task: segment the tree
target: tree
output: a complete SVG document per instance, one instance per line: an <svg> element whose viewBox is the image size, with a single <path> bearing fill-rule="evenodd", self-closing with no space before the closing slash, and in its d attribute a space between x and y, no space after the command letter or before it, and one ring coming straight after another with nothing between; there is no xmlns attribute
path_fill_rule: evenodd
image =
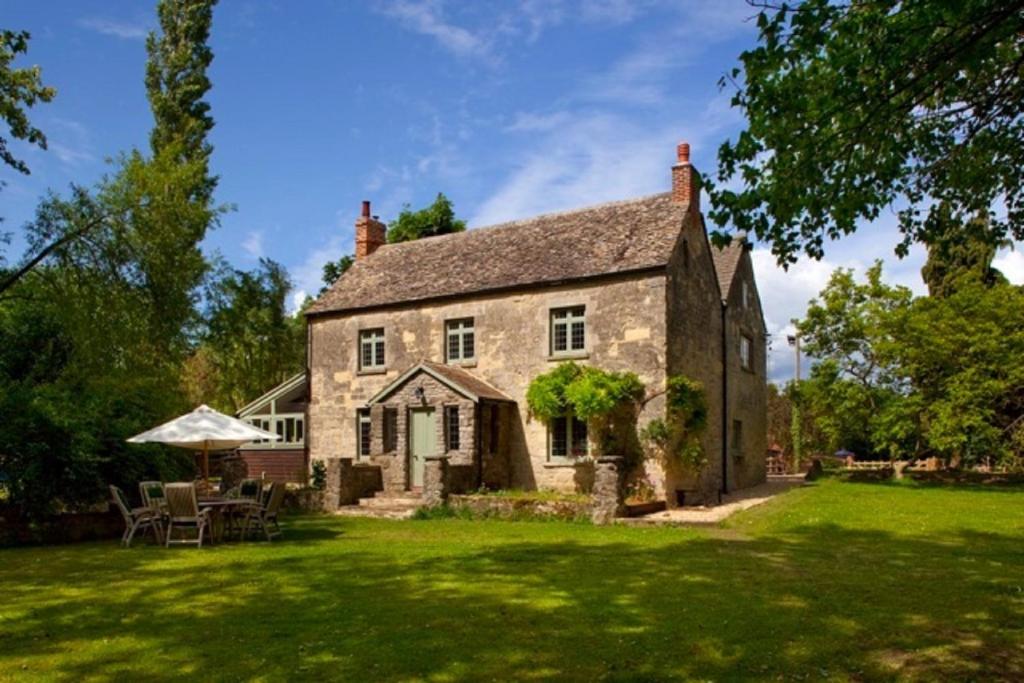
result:
<svg viewBox="0 0 1024 683"><path fill-rule="evenodd" d="M149 138L154 155L168 153L182 163L199 163L204 169L201 180L193 185L195 200L209 200L218 181L205 172L213 149L206 138L214 126L209 104L202 99L212 86L206 72L212 62L213 54L208 44L212 20L212 9L218 0L160 0L157 9L161 30L161 35L152 32L147 36L146 46L148 57L145 79L147 94L156 123Z"/></svg>
<svg viewBox="0 0 1024 683"><path fill-rule="evenodd" d="M435 236L465 231L466 227L465 221L455 218L453 206L450 200L442 193L438 193L434 202L429 206L417 211L412 211L408 204L404 206L397 219L388 225L388 242L393 243L409 241Z"/></svg>
<svg viewBox="0 0 1024 683"><path fill-rule="evenodd" d="M16 139L24 140L45 150L48 144L44 133L30 123L25 109L33 107L39 102L50 102L56 94L55 88L42 85L40 66L16 69L10 65L17 55L27 53L30 34L24 31L2 30L0 34L0 115L8 127L9 135ZM0 160L22 174L29 174L29 167L9 150L7 137L0 136Z"/></svg>
<svg viewBox="0 0 1024 683"><path fill-rule="evenodd" d="M876 219L884 208L898 206L902 239L896 250L902 257L913 241L930 242L951 222L962 225L980 216L990 224L984 238L994 245L1010 237L1024 240L1024 194L1020 172L1024 159L1024 0L973 0L966 2L932 2L924 0L851 1L810 0L794 3L758 2L759 46L740 54L741 67L722 80L738 84L731 104L744 112L747 128L719 148L717 182L710 188L714 222L750 232L769 245L781 265L795 262L800 251L820 259L825 241L855 232L860 222ZM726 244L730 237L719 230L714 240Z"/></svg>
<svg viewBox="0 0 1024 683"><path fill-rule="evenodd" d="M867 271L866 283L857 282L852 271L840 268L833 273L826 287L810 305L804 320L798 325L806 354L818 361L812 368L809 379L799 385L797 395L800 405L814 409L816 425L830 450L842 447L860 453L868 451L883 452L895 457L914 449L916 431L905 419L913 416L902 408L909 389L893 360L892 349L896 343L892 320L910 306L912 298L910 289L883 283L881 262L877 263Z"/></svg>
<svg viewBox="0 0 1024 683"><path fill-rule="evenodd" d="M977 219L962 225L952 222L948 215L948 209L940 207L940 223L944 226L932 236L927 244L928 256L921 273L932 297L943 297L952 294L961 282L967 277L988 286L1007 282L1002 274L991 265L999 245L989 234L990 230L987 220Z"/></svg>
<svg viewBox="0 0 1024 683"><path fill-rule="evenodd" d="M908 309L899 313L890 325L896 341L890 348L894 364L917 398L914 408L925 426L925 442L933 453L968 464L986 461L1005 462L1014 459L1013 426L1024 414L1024 365L1019 361L1024 355L1024 289L1006 284L986 285L980 281L967 279L944 298L921 297Z"/></svg>
<svg viewBox="0 0 1024 683"><path fill-rule="evenodd" d="M207 330L186 374L186 382L190 382L197 393L192 396L193 402L208 402L227 412L233 412L293 374L302 370L305 364L305 327L301 317L287 314L287 295L293 286L284 267L268 259L261 259L259 268L251 273L224 267L208 288Z"/></svg>
<svg viewBox="0 0 1024 683"><path fill-rule="evenodd" d="M407 242L428 237L466 231L465 221L455 218L453 204L443 193L439 193L433 204L417 211L412 211L407 203L397 218L389 224L387 234L389 243ZM328 289L355 263L353 255L343 255L339 260L326 263L323 268L323 286L320 292L322 294Z"/></svg>
<svg viewBox="0 0 1024 683"><path fill-rule="evenodd" d="M336 261L330 261L324 264L322 272L323 286L319 292L322 294L333 285L335 281L339 278L353 265L355 260L352 255L344 255Z"/></svg>

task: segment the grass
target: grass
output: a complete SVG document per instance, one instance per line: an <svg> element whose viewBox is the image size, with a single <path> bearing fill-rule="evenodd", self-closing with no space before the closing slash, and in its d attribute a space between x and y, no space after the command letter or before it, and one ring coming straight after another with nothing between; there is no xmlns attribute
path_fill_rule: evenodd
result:
<svg viewBox="0 0 1024 683"><path fill-rule="evenodd" d="M824 482L788 493L732 519L726 527L703 530L447 520L397 522L317 517L292 520L286 541L169 551L145 545L123 552L113 542L0 551L0 680L350 680L455 681L498 680L722 680L784 678L788 680L1024 680L1024 490Z"/></svg>

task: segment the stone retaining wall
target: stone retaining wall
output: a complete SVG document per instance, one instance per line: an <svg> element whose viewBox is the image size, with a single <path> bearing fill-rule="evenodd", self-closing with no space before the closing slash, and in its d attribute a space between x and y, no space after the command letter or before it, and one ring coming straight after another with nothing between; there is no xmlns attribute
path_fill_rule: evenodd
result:
<svg viewBox="0 0 1024 683"><path fill-rule="evenodd" d="M336 511L340 506L357 504L359 499L373 496L378 491L383 490L382 472L379 466L353 462L352 458L331 458L326 461L326 481L322 499L323 510L329 512Z"/></svg>

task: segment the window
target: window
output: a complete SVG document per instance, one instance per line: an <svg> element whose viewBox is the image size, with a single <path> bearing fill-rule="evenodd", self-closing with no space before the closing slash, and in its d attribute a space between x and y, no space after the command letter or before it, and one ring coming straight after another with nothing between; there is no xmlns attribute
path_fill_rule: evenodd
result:
<svg viewBox="0 0 1024 683"><path fill-rule="evenodd" d="M359 368L362 370L373 369L383 369L385 366L385 341L383 329L375 329L373 330L364 330L360 332L360 343Z"/></svg>
<svg viewBox="0 0 1024 683"><path fill-rule="evenodd" d="M587 456L589 452L588 432L586 423L572 416L558 417L550 423L550 459L563 459L583 457Z"/></svg>
<svg viewBox="0 0 1024 683"><path fill-rule="evenodd" d="M743 334L740 339L740 357L741 367L746 370L753 370L752 359L752 342L751 338Z"/></svg>
<svg viewBox="0 0 1024 683"><path fill-rule="evenodd" d="M585 347L585 310L583 306L569 308L555 309L551 311L551 355L566 354L583 351Z"/></svg>
<svg viewBox="0 0 1024 683"><path fill-rule="evenodd" d="M371 428L371 417L369 409L360 409L357 414L357 459L361 459L368 458L371 453L371 439L372 435Z"/></svg>
<svg viewBox="0 0 1024 683"><path fill-rule="evenodd" d="M732 429L732 441L731 445L732 457L735 459L739 459L743 458L743 423L739 420L733 420Z"/></svg>
<svg viewBox="0 0 1024 683"><path fill-rule="evenodd" d="M447 406L444 408L446 447L446 451L457 451L460 447L459 412L458 406Z"/></svg>
<svg viewBox="0 0 1024 683"><path fill-rule="evenodd" d="M474 321L471 317L467 319L450 321L446 322L446 353L448 362L470 361L475 358L475 344Z"/></svg>
<svg viewBox="0 0 1024 683"><path fill-rule="evenodd" d="M385 408L383 412L383 448L384 452L393 452L397 450L397 423L398 411L394 408Z"/></svg>
<svg viewBox="0 0 1024 683"><path fill-rule="evenodd" d="M278 435L282 438L278 440L263 439L252 442L252 444L260 444L271 448L290 447L304 444L304 414L278 414L277 415L259 416L247 418L248 422L258 428Z"/></svg>
<svg viewBox="0 0 1024 683"><path fill-rule="evenodd" d="M751 302L750 289L747 281L744 279L741 283L742 303L744 310L749 309Z"/></svg>

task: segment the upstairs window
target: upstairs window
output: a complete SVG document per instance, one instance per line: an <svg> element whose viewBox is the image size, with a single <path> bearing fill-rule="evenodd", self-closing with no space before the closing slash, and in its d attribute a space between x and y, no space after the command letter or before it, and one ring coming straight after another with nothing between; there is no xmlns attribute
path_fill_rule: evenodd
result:
<svg viewBox="0 0 1024 683"><path fill-rule="evenodd" d="M579 458L587 456L589 452L588 430L587 423L569 415L553 419L549 426L550 459L554 460Z"/></svg>
<svg viewBox="0 0 1024 683"><path fill-rule="evenodd" d="M380 369L385 368L385 341L383 329L373 329L360 331L359 344L359 366L361 370Z"/></svg>
<svg viewBox="0 0 1024 683"><path fill-rule="evenodd" d="M585 306L553 309L551 313L551 355L570 354L585 351L586 336L585 327Z"/></svg>
<svg viewBox="0 0 1024 683"><path fill-rule="evenodd" d="M458 406L447 406L444 410L445 423L446 451L456 451L460 449L459 410Z"/></svg>
<svg viewBox="0 0 1024 683"><path fill-rule="evenodd" d="M474 322L472 318L449 321L446 324L446 353L448 362L460 362L471 361L475 359L475 335Z"/></svg>
<svg viewBox="0 0 1024 683"><path fill-rule="evenodd" d="M741 367L746 370L753 370L752 349L753 343L750 337L743 335L740 338L740 359Z"/></svg>
<svg viewBox="0 0 1024 683"><path fill-rule="evenodd" d="M371 427L371 417L369 409L360 409L357 413L357 460L369 458L371 451L371 440L372 436Z"/></svg>
<svg viewBox="0 0 1024 683"><path fill-rule="evenodd" d="M749 286L747 281L743 280L741 283L742 303L743 309L746 310L750 308L751 304L751 294Z"/></svg>

